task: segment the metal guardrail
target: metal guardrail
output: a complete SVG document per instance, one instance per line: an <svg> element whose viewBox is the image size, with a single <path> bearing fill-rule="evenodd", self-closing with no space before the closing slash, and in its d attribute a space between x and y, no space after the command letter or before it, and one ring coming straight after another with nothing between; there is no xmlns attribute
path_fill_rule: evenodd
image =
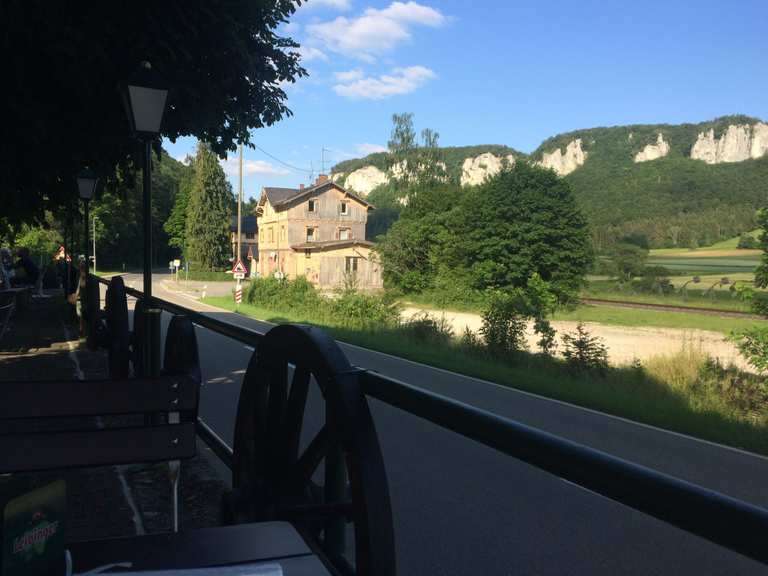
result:
<svg viewBox="0 0 768 576"><path fill-rule="evenodd" d="M768 510L636 464L461 402L368 370L361 370L361 384L366 395L452 431L589 490L763 563L768 565L768 547L764 536L768 533ZM152 305L172 313L187 315L195 324L256 348L264 334L209 317L176 304L152 297ZM232 449L202 420L198 418L198 433L205 443L231 468L233 457ZM131 296L142 298L141 291L126 289Z"/></svg>

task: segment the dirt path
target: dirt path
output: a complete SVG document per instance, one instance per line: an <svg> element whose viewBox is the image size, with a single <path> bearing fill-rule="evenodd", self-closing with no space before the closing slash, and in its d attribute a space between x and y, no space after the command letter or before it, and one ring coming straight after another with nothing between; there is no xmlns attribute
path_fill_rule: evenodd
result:
<svg viewBox="0 0 768 576"><path fill-rule="evenodd" d="M693 345L725 364L733 363L743 369L750 369L734 345L724 340L723 333L692 329L688 330L665 328L633 327L614 326L585 322L591 334L602 338L608 349L610 363L618 365L630 363L636 359L643 361L653 356L672 355L686 345ZM429 311L431 315L438 317L443 314L452 327L456 335L461 335L467 327L476 333L480 329L482 322L480 316L476 314L450 311L441 312ZM559 336L564 332L573 332L578 322L568 321L553 321L552 325L558 332L558 348L562 349L562 342ZM403 310L403 318L406 319L425 312L422 308L408 307ZM536 350L537 337L529 324L527 336L528 343L531 350Z"/></svg>

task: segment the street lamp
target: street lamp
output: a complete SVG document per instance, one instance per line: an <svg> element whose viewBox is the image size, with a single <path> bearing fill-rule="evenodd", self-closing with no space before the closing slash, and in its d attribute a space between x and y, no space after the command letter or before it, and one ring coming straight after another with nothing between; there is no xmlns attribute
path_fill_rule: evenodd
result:
<svg viewBox="0 0 768 576"><path fill-rule="evenodd" d="M157 80L148 62L142 62L137 73L121 86L121 94L132 133L143 143L143 219L144 243L143 266L143 290L145 298L146 321L144 357L144 367L153 373L159 370L159 316L157 310L151 310L152 284L152 270L151 181L151 147L153 140L159 136L165 111L168 92Z"/></svg>
<svg viewBox="0 0 768 576"><path fill-rule="evenodd" d="M80 198L83 200L84 208L84 218L85 246L84 253L86 257L86 270L89 265L89 205L90 201L94 196L99 179L95 173L89 169L85 169L80 172L76 179Z"/></svg>

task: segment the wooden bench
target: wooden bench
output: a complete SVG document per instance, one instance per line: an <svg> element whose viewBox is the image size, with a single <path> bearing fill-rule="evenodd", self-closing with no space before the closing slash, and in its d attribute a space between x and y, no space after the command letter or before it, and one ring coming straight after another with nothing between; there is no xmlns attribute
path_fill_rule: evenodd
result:
<svg viewBox="0 0 768 576"><path fill-rule="evenodd" d="M196 338L193 325L187 317L175 315L168 326L163 371L159 378L69 381L7 381L0 383L0 474L149 462L171 461L174 501L174 528L178 525L177 495L178 466L172 467L181 460L192 458L196 450L196 426L201 378Z"/></svg>

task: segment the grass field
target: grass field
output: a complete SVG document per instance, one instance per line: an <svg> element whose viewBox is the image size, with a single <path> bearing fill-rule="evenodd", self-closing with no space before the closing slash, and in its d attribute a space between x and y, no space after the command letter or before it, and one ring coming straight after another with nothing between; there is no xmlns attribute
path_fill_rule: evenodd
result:
<svg viewBox="0 0 768 576"><path fill-rule="evenodd" d="M755 325L768 325L768 321L753 319L723 317L703 314L684 312L673 312L647 309L625 308L609 306L601 306L583 305L571 311L558 311L552 318L557 320L591 322L603 324L636 327L658 327L684 329L696 329L720 332L726 335L734 331L740 331Z"/></svg>
<svg viewBox="0 0 768 576"><path fill-rule="evenodd" d="M720 372L705 373L708 368L707 359L692 350L682 352L675 357L652 359L645 368L628 367L611 368L604 374L573 372L559 360L534 354L523 354L506 361L469 351L456 343L445 345L418 338L406 329L352 330L339 326L321 326L339 340L459 373L465 374L654 425L768 455L768 416L763 410L757 413L745 412L726 392L725 384L731 376ZM242 303L237 311L242 314L276 323L293 322L312 323L312 317L289 311L277 312ZM206 303L235 312L235 305L229 297L205 298Z"/></svg>

